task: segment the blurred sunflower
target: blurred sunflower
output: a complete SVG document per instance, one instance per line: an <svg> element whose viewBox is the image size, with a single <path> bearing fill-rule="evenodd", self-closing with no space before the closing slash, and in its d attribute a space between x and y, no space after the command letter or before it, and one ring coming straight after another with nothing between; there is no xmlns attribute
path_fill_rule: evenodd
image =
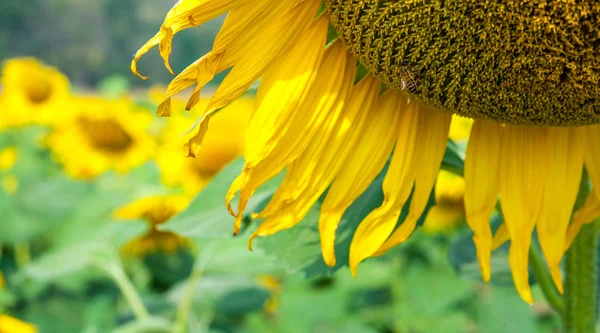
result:
<svg viewBox="0 0 600 333"><path fill-rule="evenodd" d="M33 325L22 321L16 318L8 316L9 315L0 314L0 333L33 333L37 332L37 328Z"/></svg>
<svg viewBox="0 0 600 333"><path fill-rule="evenodd" d="M227 164L234 159L243 154L245 132L253 105L253 99L243 98L232 103L215 115L211 124L211 130L205 136L202 150L193 158L184 155L181 148L191 135L183 135L189 128L199 114L195 112L174 115L167 124L162 136L162 143L157 154L157 161L161 171L163 182L170 186L182 186L186 194L194 195L209 182L211 178ZM209 100L204 100L199 103L205 105Z"/></svg>
<svg viewBox="0 0 600 333"><path fill-rule="evenodd" d="M423 231L430 233L436 233L449 231L453 229L465 220L464 196L465 184L463 178L457 175L444 170L441 170L438 174L434 191L436 203L428 212L423 225Z"/></svg>
<svg viewBox="0 0 600 333"><path fill-rule="evenodd" d="M117 210L115 214L118 218L125 219L143 219L149 224L149 231L143 235L127 243L123 249L124 254L138 257L142 257L153 252L162 251L166 253L172 253L182 247L188 245L188 241L176 234L171 232L167 232L158 230L158 226L167 222L174 216L186 208L189 203L189 199L182 196L152 196L137 200Z"/></svg>
<svg viewBox="0 0 600 333"><path fill-rule="evenodd" d="M18 180L14 174L11 171L16 163L18 158L18 152L16 147L8 147L0 150L0 175L1 179L0 186L5 193L9 194L13 194L17 191L18 185Z"/></svg>
<svg viewBox="0 0 600 333"><path fill-rule="evenodd" d="M593 184L600 184L600 125L600 55L598 48L600 6L595 2L530 2L480 1L311 0L180 0L168 14L159 32L136 53L131 68L137 74L136 61L156 44L170 71L168 60L173 34L228 13L211 51L189 66L172 81L157 113L162 116L171 114L170 98L184 89L196 85L187 107L197 104L200 89L219 72L232 68L210 100L195 135L187 144L188 154L197 155L212 114L243 94L261 76L256 105L246 134L245 167L231 187L227 202L240 192L236 215L235 232L239 230L247 201L261 184L286 169L285 178L267 207L256 216L266 219L250 238L269 235L297 224L326 190L319 223L323 258L328 265L335 265L334 241L336 229L345 210L360 196L384 166L393 149L393 156L383 183L384 203L365 218L355 233L350 249L350 267L354 275L360 262L369 257L380 255L409 238L425 208L445 152L452 113L475 119L465 159L465 205L467 222L473 231L483 278L489 281L492 234L489 219L501 197L503 213L511 243L509 259L516 288L525 301L532 302L528 278L528 254L534 228L558 290L562 292L560 262L579 226L600 216L600 186L594 186L593 194L571 225L570 220L585 164ZM412 192L408 217L397 226L399 215ZM357 59L370 71L365 77L357 77ZM330 23L338 34L328 34Z"/></svg>
<svg viewBox="0 0 600 333"><path fill-rule="evenodd" d="M16 58L7 60L3 64L1 82L3 87L2 106L3 115L0 119L0 127L33 124L51 125L59 122L65 118L68 110L63 106L69 97L69 83L68 78L56 69L45 65L34 58Z"/></svg>
<svg viewBox="0 0 600 333"><path fill-rule="evenodd" d="M82 179L89 179L97 176L108 170L114 170L118 172L126 172L149 160L155 152L155 143L152 138L147 132L152 120L150 115L137 107L127 100L109 101L97 98L77 98L70 103L75 113L66 121L57 125L55 130L46 138L46 144L52 151L56 159L63 164L66 172L72 177Z"/></svg>
<svg viewBox="0 0 600 333"><path fill-rule="evenodd" d="M258 284L266 289L270 293L270 297L266 301L263 306L264 313L268 316L275 316L279 310L280 304L280 298L282 290L282 281L275 276L265 275L258 277Z"/></svg>

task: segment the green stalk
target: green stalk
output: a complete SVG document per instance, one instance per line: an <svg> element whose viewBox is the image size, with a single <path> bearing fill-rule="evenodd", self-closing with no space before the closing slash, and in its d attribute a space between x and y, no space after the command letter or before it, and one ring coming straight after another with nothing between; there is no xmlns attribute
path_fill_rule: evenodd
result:
<svg viewBox="0 0 600 333"><path fill-rule="evenodd" d="M529 258L529 263L534 276L550 306L562 317L564 316L565 305L562 297L554 285L552 278L543 260L540 252L533 244L530 249Z"/></svg>
<svg viewBox="0 0 600 333"><path fill-rule="evenodd" d="M97 265L110 276L117 285L123 294L127 302L131 308L137 320L141 322L146 320L150 317L149 313L135 288L121 267L116 264L110 264L106 265Z"/></svg>
<svg viewBox="0 0 600 333"><path fill-rule="evenodd" d="M199 255L195 263L191 274L184 286L184 295L177 308L175 323L173 329L173 333L184 333L188 331L189 323L190 313L196 293L197 286L198 282L202 277L204 273L206 264L211 260L213 252L206 252L201 255ZM212 318L212 313L208 313L202 318L207 321L206 326L207 328Z"/></svg>
<svg viewBox="0 0 600 333"><path fill-rule="evenodd" d="M590 224L583 227L566 255L566 263L565 268L566 272L565 283L565 311L563 319L566 333L595 333L595 328L597 317L597 277L596 266L597 226L594 224Z"/></svg>
<svg viewBox="0 0 600 333"><path fill-rule="evenodd" d="M193 302L198 281L202 278L202 269L194 270L185 285L184 288L185 291L182 299L177 309L176 318L175 324L173 329L173 333L183 333L187 332L187 328L189 319L189 316Z"/></svg>

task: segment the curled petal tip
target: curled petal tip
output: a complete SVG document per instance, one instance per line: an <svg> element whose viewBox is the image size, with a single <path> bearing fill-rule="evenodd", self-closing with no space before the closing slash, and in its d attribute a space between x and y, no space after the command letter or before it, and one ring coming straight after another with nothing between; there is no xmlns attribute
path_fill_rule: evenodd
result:
<svg viewBox="0 0 600 333"><path fill-rule="evenodd" d="M130 65L130 69L133 73L133 74L137 76L143 80L147 80L149 78L148 76L144 76L140 74L137 68L137 63L140 58L143 54L144 53L140 54L136 53Z"/></svg>
<svg viewBox="0 0 600 333"><path fill-rule="evenodd" d="M249 238L248 243L248 250L253 251L253 247L252 244L254 240L258 235L255 233Z"/></svg>
<svg viewBox="0 0 600 333"><path fill-rule="evenodd" d="M234 236L235 236L240 232L242 224L242 219L239 217L235 219L234 226Z"/></svg>

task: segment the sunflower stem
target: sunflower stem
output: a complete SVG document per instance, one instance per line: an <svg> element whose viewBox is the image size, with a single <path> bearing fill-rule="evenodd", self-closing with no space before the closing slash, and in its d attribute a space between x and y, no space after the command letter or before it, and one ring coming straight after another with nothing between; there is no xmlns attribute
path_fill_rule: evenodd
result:
<svg viewBox="0 0 600 333"><path fill-rule="evenodd" d="M204 252L203 255L199 255L195 263L191 274L185 284L184 288L185 292L182 299L178 305L176 315L175 323L173 329L173 333L184 333L188 331L190 315L194 299L196 295L197 285L202 278L204 274L206 264L209 262L214 252L208 251L210 252ZM203 326L208 326L210 321L212 320L212 313L207 313L202 318L208 322Z"/></svg>
<svg viewBox="0 0 600 333"><path fill-rule="evenodd" d="M564 316L565 306L563 299L554 285L552 278L547 269L541 254L539 250L535 246L531 246L529 256L530 265L536 280L540 286L543 293L550 306L562 317Z"/></svg>
<svg viewBox="0 0 600 333"><path fill-rule="evenodd" d="M566 263L565 268L566 272L565 283L565 312L563 318L566 333L594 333L595 329L597 313L597 287L596 250L598 230L598 224L596 223L584 226L566 255Z"/></svg>
<svg viewBox="0 0 600 333"><path fill-rule="evenodd" d="M138 321L144 321L150 318L149 313L135 288L125 273L120 265L114 264L107 265L100 265L99 267L105 271L110 276L120 289Z"/></svg>

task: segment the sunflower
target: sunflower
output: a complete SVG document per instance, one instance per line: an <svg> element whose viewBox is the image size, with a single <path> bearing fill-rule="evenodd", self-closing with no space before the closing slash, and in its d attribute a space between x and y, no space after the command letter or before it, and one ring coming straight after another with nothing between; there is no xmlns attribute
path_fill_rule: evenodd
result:
<svg viewBox="0 0 600 333"><path fill-rule="evenodd" d="M125 172L144 163L151 158L155 150L155 144L152 138L147 132L153 117L127 100L108 101L97 98L76 98L71 103L74 113L68 120L58 124L51 134L47 137L46 144L52 150L56 160L63 164L66 172L72 177L80 179L89 179L97 176L108 170L114 170L118 172Z"/></svg>
<svg viewBox="0 0 600 333"><path fill-rule="evenodd" d="M18 319L4 314L0 314L0 332L5 333L33 333L37 332L36 326L30 324L22 321Z"/></svg>
<svg viewBox="0 0 600 333"><path fill-rule="evenodd" d="M1 82L3 87L2 107L3 115L0 120L0 127L34 124L50 125L61 121L66 115L65 101L69 98L69 79L55 68L47 66L34 58L15 58L4 61L3 65Z"/></svg>
<svg viewBox="0 0 600 333"><path fill-rule="evenodd" d="M168 253L172 253L183 246L187 245L187 241L175 233L158 230L158 226L167 222L171 218L186 208L189 202L188 198L181 196L152 196L137 200L117 210L115 214L118 218L125 219L143 219L148 223L149 231L143 235L131 241L125 245L123 252L132 256L141 257L153 252L160 251Z"/></svg>
<svg viewBox="0 0 600 333"><path fill-rule="evenodd" d="M184 136L180 135L186 132L199 114L193 111L184 114L180 113L172 117L163 132L162 142L157 154L157 161L161 171L163 182L170 186L182 186L186 193L195 194L210 181L214 175L233 159L243 154L245 132L253 105L253 99L244 98L235 101L215 115L211 123L211 131L205 136L202 149L193 159L182 154L182 146L191 135ZM206 105L209 100L200 100L199 106Z"/></svg>
<svg viewBox="0 0 600 333"><path fill-rule="evenodd" d="M326 190L319 222L323 258L330 267L335 264L334 242L336 229L345 210L362 194L393 154L383 184L384 202L362 221L355 233L350 248L349 266L355 275L360 261L382 254L409 238L424 211L445 151L452 113L474 119L465 158L464 197L467 224L473 230L483 279L490 280L490 255L493 238L489 220L500 198L506 233L511 240L509 260L516 288L525 301L532 302L528 278L528 255L534 228L557 289L562 292L561 259L580 228L600 215L600 186L594 186L589 199L570 224L584 165L593 184L600 184L600 112L599 3L592 1L517 2L495 1L295 0L180 0L168 14L159 32L136 53L131 68L137 74L136 61L156 44L167 66L173 34L228 13L211 51L189 66L172 81L158 110L159 116L171 114L170 99L181 90L197 85L187 107L195 105L199 91L216 73L231 69L206 106L195 136L188 143L189 154L196 156L212 115L246 91L256 80L261 79L246 136L245 167L230 189L227 204L239 192L236 216L235 233L239 230L247 201L261 184L286 169L285 177L268 206L256 216L266 219L250 237L270 235L297 224ZM397 227L398 218L410 195L408 215ZM357 70L357 59L368 72Z"/></svg>

